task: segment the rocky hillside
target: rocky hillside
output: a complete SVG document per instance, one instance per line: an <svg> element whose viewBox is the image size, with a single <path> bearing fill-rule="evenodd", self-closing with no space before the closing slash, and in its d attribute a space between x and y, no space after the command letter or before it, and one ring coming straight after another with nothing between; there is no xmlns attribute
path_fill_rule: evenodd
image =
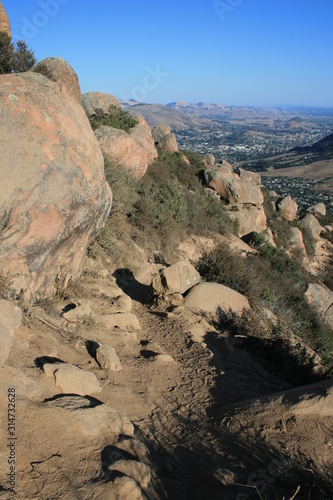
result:
<svg viewBox="0 0 333 500"><path fill-rule="evenodd" d="M62 58L47 58L25 73L0 75L0 190L0 499L217 499L283 498L330 499L332 490L333 346L333 310L332 219L322 203L301 214L294 200L263 189L260 176L207 156L179 151L176 137L166 124L151 129L141 114L132 117L121 109L115 97L97 92L82 95L76 72ZM6 18L0 2L1 17Z"/></svg>

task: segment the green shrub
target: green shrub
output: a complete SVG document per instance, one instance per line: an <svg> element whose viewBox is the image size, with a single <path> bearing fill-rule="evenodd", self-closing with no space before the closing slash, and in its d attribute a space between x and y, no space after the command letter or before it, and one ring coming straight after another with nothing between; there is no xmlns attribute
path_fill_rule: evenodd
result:
<svg viewBox="0 0 333 500"><path fill-rule="evenodd" d="M215 197L206 191L200 179L199 164L188 164L184 162L182 152L171 155L163 152L154 164L149 167L145 175L138 183L138 190L139 198L135 206L135 211L133 220L134 224L142 230L151 233L154 228L159 237L172 239L180 236L185 237L189 234L203 235L207 236L217 233L224 234L232 232L232 222L223 204Z"/></svg>
<svg viewBox="0 0 333 500"><path fill-rule="evenodd" d="M29 71L35 64L36 60L33 51L29 49L25 41L20 40L15 43L4 33L0 33L0 74L7 74L17 72L17 73Z"/></svg>
<svg viewBox="0 0 333 500"><path fill-rule="evenodd" d="M130 116L128 112L123 110L119 107L112 105L109 109L109 113L105 113L100 109L96 110L96 114L89 117L90 122L93 129L94 130L102 126L108 126L128 132L134 127L138 125L138 121L134 118Z"/></svg>
<svg viewBox="0 0 333 500"><path fill-rule="evenodd" d="M220 246L208 254L204 255L197 265L197 269L205 280L222 284L235 290L247 296L252 307L256 310L267 308L276 314L279 326L274 335L284 336L293 333L299 337L311 347L319 352L327 367L333 367L333 330L320 319L318 314L305 298L307 283L299 265L279 250L268 246L263 246L259 255L249 256L245 259L235 252L224 246ZM249 335L254 335L255 328L257 331L256 336L262 337L267 325L253 328L253 323L244 321L242 327L238 326L241 334L247 331Z"/></svg>
<svg viewBox="0 0 333 500"><path fill-rule="evenodd" d="M12 285L12 281L10 277L9 273L5 274L0 270L0 298L5 299L7 299L8 298L10 286Z"/></svg>
<svg viewBox="0 0 333 500"><path fill-rule="evenodd" d="M41 62L33 68L32 71L42 75L52 81L56 81L56 80L53 75L47 64L45 62Z"/></svg>

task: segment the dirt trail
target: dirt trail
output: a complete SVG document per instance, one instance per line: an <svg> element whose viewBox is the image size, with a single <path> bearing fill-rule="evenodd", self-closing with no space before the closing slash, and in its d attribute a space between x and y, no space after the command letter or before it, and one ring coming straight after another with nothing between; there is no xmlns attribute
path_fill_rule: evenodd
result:
<svg viewBox="0 0 333 500"><path fill-rule="evenodd" d="M226 334L218 333L202 319L181 308L174 314L165 314L152 311L145 305L146 291L142 285L150 281L147 276L141 276L141 282L134 280L128 289L138 300L134 302L134 310L139 319L146 338L145 347L150 350L157 345L176 360L179 375L174 384L166 392L156 393L155 408L149 417L139 424L139 428L151 452L157 478L150 493L152 498L193 499L227 499L260 498L260 492L265 493L264 498L280 498L292 496L301 482L311 484L311 475L301 454L294 453L292 461L288 452L292 439L297 440L308 433L313 422L301 424L294 436L288 436L289 425L281 423L282 432L269 426L276 426L279 403L271 402L271 416L265 426L260 424L261 418L259 408L240 424L229 416L224 419L224 413L230 405L269 396L291 388L290 384L279 379L263 368L256 359L243 349L240 343ZM317 428L316 443L325 442L331 431L332 420L328 417L326 429ZM192 332L202 332L202 342L194 342ZM318 488L313 498L320 498L321 493ZM325 445L327 454L331 457L331 448ZM323 471L330 463L330 459L323 464ZM322 497L326 496L324 483Z"/></svg>
<svg viewBox="0 0 333 500"><path fill-rule="evenodd" d="M292 385L280 379L263 367L255 357L244 349L243 340L231 337L226 331L218 331L201 316L195 315L181 306L172 309L162 301L157 308L148 304L148 286L157 267L146 266L134 276L126 270L115 271L114 275L92 260L92 268L79 282L69 296L42 307L35 306L26 310L23 324L16 334L13 348L5 365L1 368L0 389L1 409L6 407L6 389L14 384L18 392L19 443L17 480L18 486L17 498L83 500L144 499L143 493L130 477L140 477L148 499L243 500L250 498L278 499L291 498L300 486L297 497L316 500L330 498L333 436L333 391L331 381L290 391ZM50 356L72 364L96 376L102 391L92 397L63 394L60 388L37 367L34 361L44 356ZM139 320L142 329L135 331L103 326L103 316L116 306L120 289L132 299L132 319ZM113 345L121 362L123 370L108 372L99 365L87 349L86 342ZM99 411L111 408L134 423L134 438L122 435L121 431L110 432L109 423L96 419ZM64 319L62 312L73 303L89 304L93 315L72 323ZM6 450L4 444L0 451L0 498L11 498L6 491ZM110 467L120 467L121 460L126 470L134 465L146 474L111 472ZM84 433L76 418L83 414L90 414ZM0 438L5 440L6 434L2 427ZM147 478L150 467L151 481Z"/></svg>

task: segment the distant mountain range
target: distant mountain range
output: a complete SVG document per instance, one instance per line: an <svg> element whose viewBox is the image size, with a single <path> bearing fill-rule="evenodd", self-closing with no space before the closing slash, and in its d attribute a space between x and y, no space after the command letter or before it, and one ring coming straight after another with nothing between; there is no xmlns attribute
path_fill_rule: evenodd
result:
<svg viewBox="0 0 333 500"><path fill-rule="evenodd" d="M121 106L126 109L132 114L139 113L143 115L151 127L162 124L169 125L176 132L180 130L199 129L213 122L223 121L231 124L254 125L259 124L270 127L284 127L288 129L303 128L301 129L313 128L311 121L312 114L307 115L304 107L299 110L301 116L295 116L297 109L291 109L269 107L229 106L201 102L197 103L190 103L178 101L166 105L156 104L145 104L132 100L120 101Z"/></svg>

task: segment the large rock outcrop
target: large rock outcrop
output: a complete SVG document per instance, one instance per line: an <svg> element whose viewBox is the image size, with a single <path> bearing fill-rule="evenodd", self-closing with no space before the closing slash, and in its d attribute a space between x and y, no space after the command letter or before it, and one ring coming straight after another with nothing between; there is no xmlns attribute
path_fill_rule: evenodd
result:
<svg viewBox="0 0 333 500"><path fill-rule="evenodd" d="M248 204L256 206L263 204L264 200L263 194L260 187L261 183L261 179L260 175L252 172L248 172L242 169L238 169L238 172L233 172L232 166L226 162L224 164L215 166L206 171L206 179L208 186L216 191L220 197L224 199L231 204L238 204L236 203Z"/></svg>
<svg viewBox="0 0 333 500"><path fill-rule="evenodd" d="M62 90L65 89L69 94L72 97L78 102L81 103L81 91L77 74L67 61L62 58L57 57L52 59L51 57L42 60L35 65L33 69L34 72L44 75L52 81L56 82Z"/></svg>
<svg viewBox="0 0 333 500"><path fill-rule="evenodd" d="M231 218L236 224L236 228L235 228L239 238L241 238L254 232L261 234L265 230L267 225L267 220L265 212L263 206L243 205L235 205L232 210L228 211Z"/></svg>
<svg viewBox="0 0 333 500"><path fill-rule="evenodd" d="M128 133L123 130L118 129L108 126L100 126L95 132L102 151L115 165L129 172L137 180L141 178L145 173L149 164L149 157L147 151Z"/></svg>
<svg viewBox="0 0 333 500"><path fill-rule="evenodd" d="M315 308L316 308L321 317L333 328L333 293L331 290L321 283L317 283L313 284L309 284L308 288L305 295L308 302Z"/></svg>
<svg viewBox="0 0 333 500"><path fill-rule="evenodd" d="M157 151L155 147L154 141L151 130L148 124L142 115L137 114L132 117L137 120L138 124L130 130L130 134L139 145L147 152L149 164L153 163L155 159L157 159L158 155Z"/></svg>
<svg viewBox="0 0 333 500"><path fill-rule="evenodd" d="M11 28L9 19L6 11L4 7L3 6L2 2L0 2L0 33L4 33L5 34L11 38Z"/></svg>
<svg viewBox="0 0 333 500"><path fill-rule="evenodd" d="M327 211L326 206L324 203L319 203L312 206L308 209L308 212L312 214L316 217L322 217L326 216Z"/></svg>
<svg viewBox="0 0 333 500"><path fill-rule="evenodd" d="M0 173L1 196L0 205L0 243L1 247L0 270L9 271L13 289L17 293L22 292L27 299L43 299L51 296L58 290L63 290L70 279L76 279L80 273L87 243L104 222L111 208L111 190L105 180L103 158L98 144L82 106L56 83L37 73L28 72L20 75L4 75L0 77L0 146L1 150Z"/></svg>
<svg viewBox="0 0 333 500"><path fill-rule="evenodd" d="M185 299L185 306L194 312L204 313L206 315L214 317L219 313L227 315L230 312L241 315L244 310L249 310L250 306L247 298L241 294L223 285L212 283L201 283L190 290Z"/></svg>
<svg viewBox="0 0 333 500"><path fill-rule="evenodd" d="M315 240L318 240L321 234L321 233L324 229L320 224L318 220L315 216L311 214L307 214L299 223L300 228L301 227L302 231L307 233L309 236Z"/></svg>
<svg viewBox="0 0 333 500"><path fill-rule="evenodd" d="M171 127L164 125L159 125L154 128L152 132L155 144L158 150L166 152L173 154L179 150L175 134L171 132Z"/></svg>
<svg viewBox="0 0 333 500"><path fill-rule="evenodd" d="M206 182L209 188L214 190L223 200L227 202L230 216L237 224L237 233L240 238L254 232L261 233L266 229L267 223L266 215L263 207L264 197L261 188L261 178L259 174L247 171L240 168L234 171L232 165L225 161L221 163L208 168L205 173Z"/></svg>
<svg viewBox="0 0 333 500"><path fill-rule="evenodd" d="M292 199L290 195L288 195L277 202L277 209L280 211L282 218L288 221L292 221L295 220L297 214L298 208L297 202L296 201Z"/></svg>
<svg viewBox="0 0 333 500"><path fill-rule="evenodd" d="M110 107L114 106L118 108L119 104L117 98L109 94L98 92L87 92L89 93L82 94L81 103L86 112L90 116L94 116L98 110L102 110L102 112L106 114L109 113Z"/></svg>
<svg viewBox="0 0 333 500"><path fill-rule="evenodd" d="M129 132L109 126L101 126L94 132L97 138L103 153L114 165L128 172L138 181L145 173L149 165L153 163L158 155L149 125L142 115L137 114L132 118L136 119L137 123ZM119 107L118 100L111 95L97 92L92 92L83 94L81 102L84 109L89 117L94 116L99 110L106 114L110 114L110 107Z"/></svg>
<svg viewBox="0 0 333 500"><path fill-rule="evenodd" d="M152 290L155 295L167 295L179 293L179 294L183 294L201 281L200 275L194 267L188 261L181 261L166 268L163 268L156 277L152 280Z"/></svg>
<svg viewBox="0 0 333 500"><path fill-rule="evenodd" d="M290 236L286 250L295 258L299 260L302 264L309 260L308 259L306 250L303 238L303 235L300 229L296 227L290 227Z"/></svg>

